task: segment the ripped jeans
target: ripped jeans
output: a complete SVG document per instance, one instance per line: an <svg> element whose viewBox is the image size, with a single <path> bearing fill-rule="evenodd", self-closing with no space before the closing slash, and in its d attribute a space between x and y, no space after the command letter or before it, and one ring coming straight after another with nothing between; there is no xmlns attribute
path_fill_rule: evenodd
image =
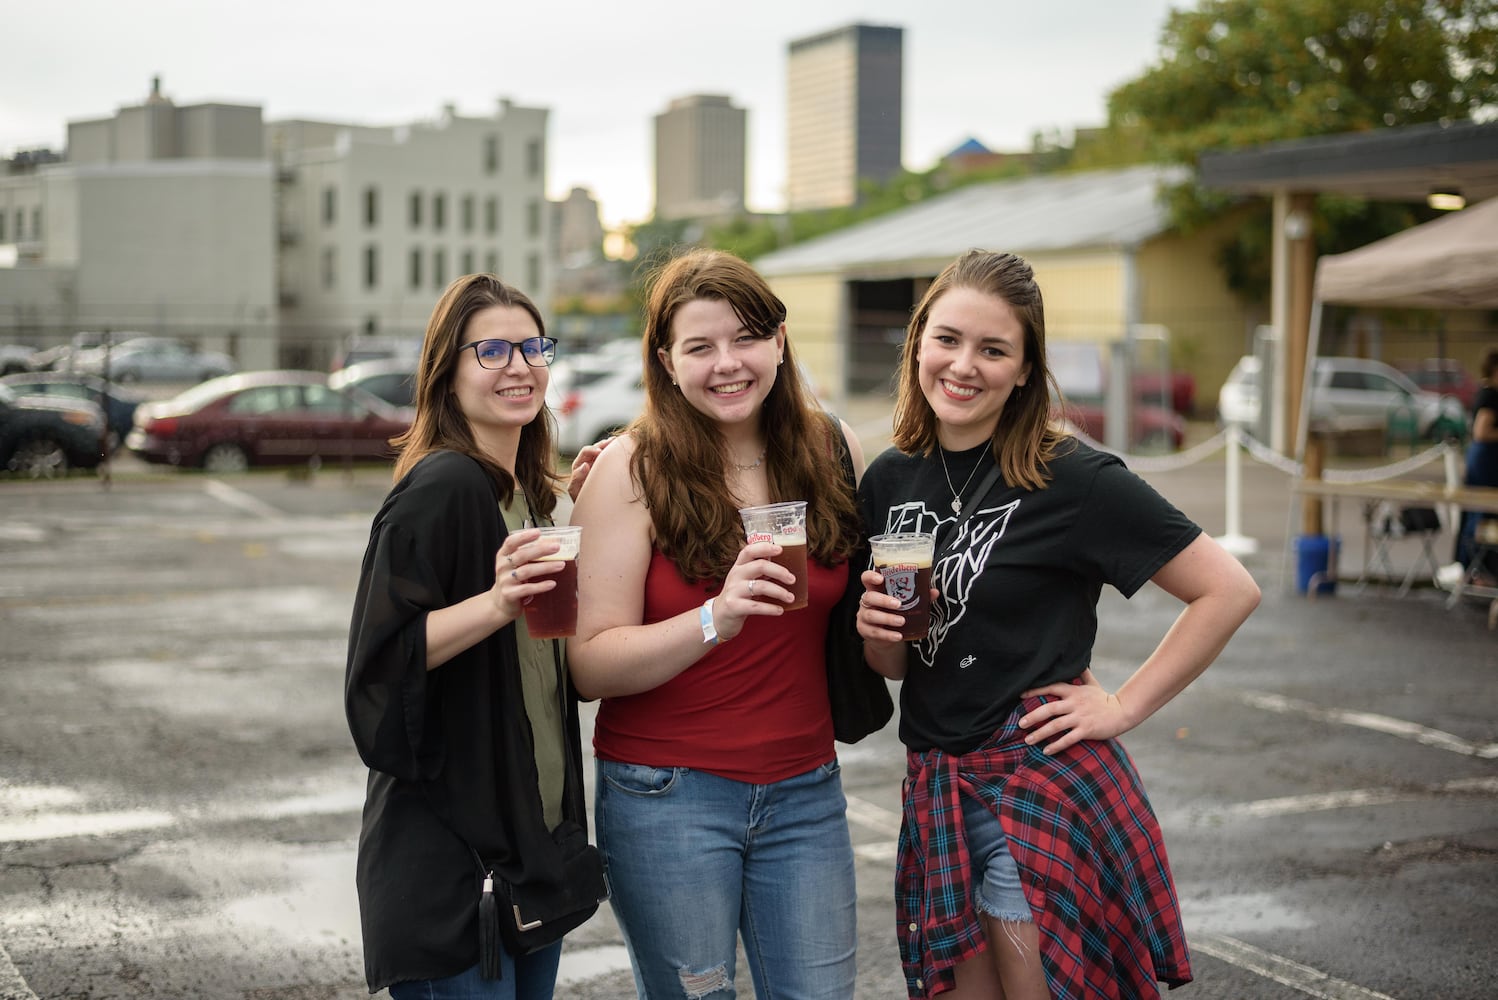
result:
<svg viewBox="0 0 1498 1000"><path fill-rule="evenodd" d="M731 1000L736 997L736 938L741 935L757 994L780 1000L850 1000L855 987L856 897L854 863L837 761L780 782L759 786L685 768L660 768L598 760L594 821L613 891L611 904L629 949L639 998L654 1000Z"/></svg>

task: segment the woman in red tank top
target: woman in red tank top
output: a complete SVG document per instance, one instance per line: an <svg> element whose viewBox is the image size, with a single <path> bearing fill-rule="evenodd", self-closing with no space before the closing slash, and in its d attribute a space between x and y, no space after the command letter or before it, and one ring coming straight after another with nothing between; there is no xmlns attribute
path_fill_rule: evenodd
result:
<svg viewBox="0 0 1498 1000"><path fill-rule="evenodd" d="M852 997L856 938L853 859L829 713L823 648L831 610L845 591L860 529L853 493L838 460L840 431L861 474L862 452L848 427L823 415L794 363L782 303L753 269L732 254L699 250L674 258L656 274L648 297L643 346L645 412L597 458L575 506L571 523L585 526L579 566L579 625L568 651L573 681L583 697L602 699L595 727L597 837L610 872L614 908L629 947L641 996L706 995L734 983L737 938L741 938L760 995ZM786 500L807 501L807 607L788 611L796 574L776 562L784 548L772 542L746 543L739 508Z"/></svg>

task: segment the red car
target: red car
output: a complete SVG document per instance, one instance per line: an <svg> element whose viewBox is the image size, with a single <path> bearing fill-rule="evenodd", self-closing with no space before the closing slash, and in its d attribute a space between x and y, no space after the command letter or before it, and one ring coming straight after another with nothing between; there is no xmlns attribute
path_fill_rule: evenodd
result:
<svg viewBox="0 0 1498 1000"><path fill-rule="evenodd" d="M1460 362L1450 359L1433 359L1404 364L1399 368L1423 390L1437 394L1455 396L1461 403L1464 410L1470 414L1480 383Z"/></svg>
<svg viewBox="0 0 1498 1000"><path fill-rule="evenodd" d="M1158 406L1136 404L1133 410L1133 427L1126 450L1133 452L1164 452L1178 450L1183 444L1186 428L1185 422L1179 414ZM1057 414L1093 440L1106 444L1105 406L1103 400L1067 398Z"/></svg>
<svg viewBox="0 0 1498 1000"><path fill-rule="evenodd" d="M150 463L194 466L218 473L240 471L254 465L291 465L328 460L388 461L395 454L388 441L409 429L409 415L352 386L339 389L329 386L327 374L305 371L261 371L229 375L204 382L171 399L141 405L125 444L129 450Z"/></svg>

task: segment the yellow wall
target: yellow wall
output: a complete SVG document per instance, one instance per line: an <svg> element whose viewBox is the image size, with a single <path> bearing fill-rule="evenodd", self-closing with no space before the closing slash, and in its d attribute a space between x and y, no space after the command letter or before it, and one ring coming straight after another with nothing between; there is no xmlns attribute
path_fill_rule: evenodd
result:
<svg viewBox="0 0 1498 1000"><path fill-rule="evenodd" d="M766 278L772 289L787 306L787 331L793 354L815 380L817 389L831 402L841 402L841 387L843 383L843 347L846 325L844 283L840 274L799 274Z"/></svg>

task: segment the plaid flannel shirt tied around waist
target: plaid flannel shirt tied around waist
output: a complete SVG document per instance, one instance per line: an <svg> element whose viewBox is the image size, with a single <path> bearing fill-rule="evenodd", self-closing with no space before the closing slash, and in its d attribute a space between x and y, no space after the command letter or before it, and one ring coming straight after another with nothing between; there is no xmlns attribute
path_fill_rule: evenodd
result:
<svg viewBox="0 0 1498 1000"><path fill-rule="evenodd" d="M909 997L931 997L954 988L954 966L976 956L986 940L972 898L972 869L962 817L961 796L974 797L999 816L1039 930L1043 964L1052 996L1059 1000L1156 998L1161 980L1174 988L1192 979L1178 905L1161 832L1130 758L1117 740L1083 741L1052 758L1025 744L1017 720L1044 700L1034 697L1024 701L987 743L960 757L937 750L908 753L905 801L896 876L898 934Z"/></svg>

